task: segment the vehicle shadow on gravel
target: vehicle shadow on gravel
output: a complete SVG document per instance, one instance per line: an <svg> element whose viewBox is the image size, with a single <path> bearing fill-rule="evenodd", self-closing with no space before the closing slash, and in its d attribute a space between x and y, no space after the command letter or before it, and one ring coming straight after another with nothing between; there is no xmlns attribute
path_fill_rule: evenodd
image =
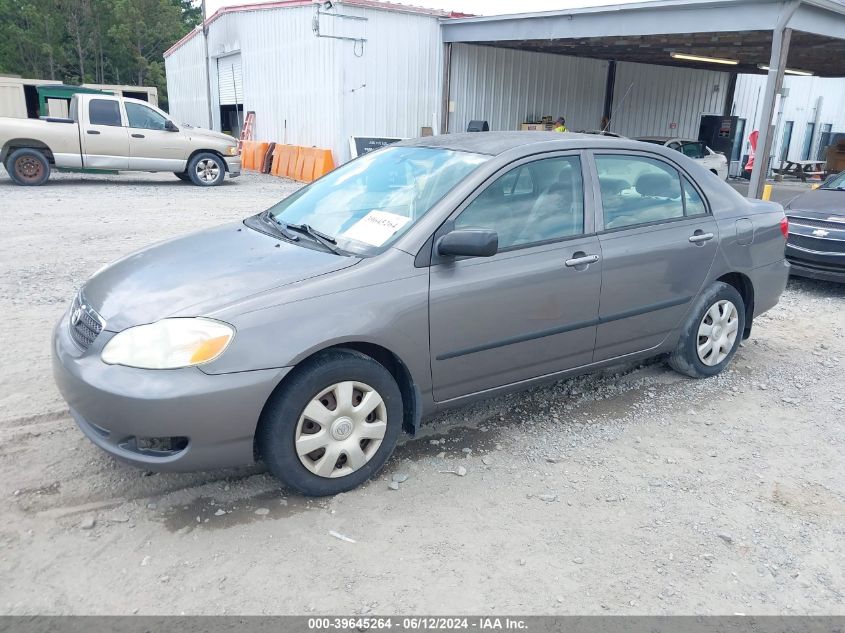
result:
<svg viewBox="0 0 845 633"><path fill-rule="evenodd" d="M822 298L832 297L841 298L845 298L845 283L839 283L799 277L790 277L787 287L790 290L804 292Z"/></svg>

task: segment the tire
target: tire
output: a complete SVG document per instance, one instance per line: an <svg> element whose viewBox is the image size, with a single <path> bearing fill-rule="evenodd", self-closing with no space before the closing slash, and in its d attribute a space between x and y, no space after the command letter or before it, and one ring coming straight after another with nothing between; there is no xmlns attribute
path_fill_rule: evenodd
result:
<svg viewBox="0 0 845 633"><path fill-rule="evenodd" d="M201 152L194 156L189 162L187 168L187 174L193 184L204 187L221 185L225 179L226 165L222 158L210 152Z"/></svg>
<svg viewBox="0 0 845 633"><path fill-rule="evenodd" d="M669 357L669 365L678 372L694 378L703 378L713 376L719 373L728 365L740 344L745 327L745 307L742 297L734 287L721 282L716 282L699 297L692 309L676 348ZM713 336L713 324L718 328ZM709 325L711 335L705 335ZM714 345L714 337L718 346ZM703 351L699 353L699 345Z"/></svg>
<svg viewBox="0 0 845 633"><path fill-rule="evenodd" d="M366 355L350 350L330 350L315 357L298 368L269 399L260 419L256 436L256 443L259 454L271 472L290 489L308 496L323 496L332 495L355 488L380 471L392 454L402 428L403 406L401 392L395 380L385 367ZM361 406L362 398L367 398L374 407L365 418L366 408L354 413ZM352 463L352 459L361 460L359 464ZM338 407L345 409L337 414Z"/></svg>
<svg viewBox="0 0 845 633"><path fill-rule="evenodd" d="M191 180L187 172L174 172L175 176L182 181L187 182L191 182Z"/></svg>
<svg viewBox="0 0 845 633"><path fill-rule="evenodd" d="M39 149L25 148L20 148L10 154L5 163L6 168L12 181L21 186L39 186L45 183L49 178L51 170L49 162L43 153Z"/></svg>

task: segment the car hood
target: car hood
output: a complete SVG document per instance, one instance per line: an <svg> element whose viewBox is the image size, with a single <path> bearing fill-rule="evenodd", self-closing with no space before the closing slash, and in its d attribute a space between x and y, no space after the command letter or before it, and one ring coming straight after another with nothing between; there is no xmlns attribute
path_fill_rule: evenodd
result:
<svg viewBox="0 0 845 633"><path fill-rule="evenodd" d="M808 212L813 214L813 217L825 217L833 215L845 218L845 191L816 189L803 193L790 201L787 206L788 212Z"/></svg>
<svg viewBox="0 0 845 633"><path fill-rule="evenodd" d="M217 227L171 240L137 252L111 264L94 275L83 288L84 300L104 318L107 330L115 331L173 316L201 316L262 292L349 267L360 260L289 243L251 229L240 223Z"/></svg>
<svg viewBox="0 0 845 633"><path fill-rule="evenodd" d="M184 130L193 138L208 138L233 144L237 144L238 140L232 136L211 130L202 128L191 128Z"/></svg>

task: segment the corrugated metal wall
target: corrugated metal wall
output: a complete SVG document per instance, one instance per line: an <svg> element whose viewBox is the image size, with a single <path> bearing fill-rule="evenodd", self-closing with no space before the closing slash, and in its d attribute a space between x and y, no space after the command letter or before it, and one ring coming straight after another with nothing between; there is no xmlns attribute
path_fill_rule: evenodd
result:
<svg viewBox="0 0 845 633"><path fill-rule="evenodd" d="M536 119L545 115L564 116L570 129L595 129L599 127L603 107L607 62L603 61L485 46L462 44L452 44L451 60L449 132L464 132L470 120L488 120L491 130L516 130L523 121Z"/></svg>
<svg viewBox="0 0 845 633"><path fill-rule="evenodd" d="M317 6L246 10L225 14L210 24L209 40L214 128L220 130L217 66L216 59L240 51L242 66L244 111L256 111L255 135L257 139L332 148L337 163L349 160L349 135L418 137L421 126L436 126L435 116L440 92L440 45L438 20L433 16L344 5L336 1L333 14L355 15L362 20L319 16L320 34L366 38L364 43L315 36L311 26ZM205 83L177 86L181 78L193 79L181 66L193 64L195 47L202 53L202 36L195 37L168 57L168 85L176 96L171 108L185 118L194 111L192 101L204 104ZM205 114L197 123L207 126ZM203 99L191 97L193 91Z"/></svg>
<svg viewBox="0 0 845 633"><path fill-rule="evenodd" d="M168 94L168 106L170 115L178 122L208 128L208 113L204 56L204 39L199 32L165 60Z"/></svg>
<svg viewBox="0 0 845 633"><path fill-rule="evenodd" d="M700 118L704 114L722 114L728 85L728 73L722 72L621 62L617 66L611 129L627 137L650 136L665 136L698 138Z"/></svg>
<svg viewBox="0 0 845 633"><path fill-rule="evenodd" d="M782 122L794 121L792 137L787 158L794 160L800 160L807 132L807 123L817 122L812 143L811 156L815 159L819 144L819 134L824 124L831 124L833 132L845 132L845 79L833 78L786 76L783 83L788 90L788 95L782 102L783 113L780 118ZM733 112L737 116L746 119L746 129L743 144L743 154L748 153L747 135L752 131L760 129L760 112L766 77L762 75L740 75L737 82ZM773 148L773 155L779 156L783 139L779 130ZM776 119L781 106L779 101L776 108Z"/></svg>

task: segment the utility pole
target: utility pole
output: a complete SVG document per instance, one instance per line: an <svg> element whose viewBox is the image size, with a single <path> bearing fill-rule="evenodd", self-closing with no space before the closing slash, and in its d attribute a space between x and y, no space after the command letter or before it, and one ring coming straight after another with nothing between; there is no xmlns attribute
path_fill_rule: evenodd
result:
<svg viewBox="0 0 845 633"><path fill-rule="evenodd" d="M208 34L207 15L206 0L202 0L202 27L204 42L204 52L205 66L206 88L207 111L208 119L208 129L213 129L213 120L212 111L211 92L210 69L209 51L208 44Z"/></svg>

